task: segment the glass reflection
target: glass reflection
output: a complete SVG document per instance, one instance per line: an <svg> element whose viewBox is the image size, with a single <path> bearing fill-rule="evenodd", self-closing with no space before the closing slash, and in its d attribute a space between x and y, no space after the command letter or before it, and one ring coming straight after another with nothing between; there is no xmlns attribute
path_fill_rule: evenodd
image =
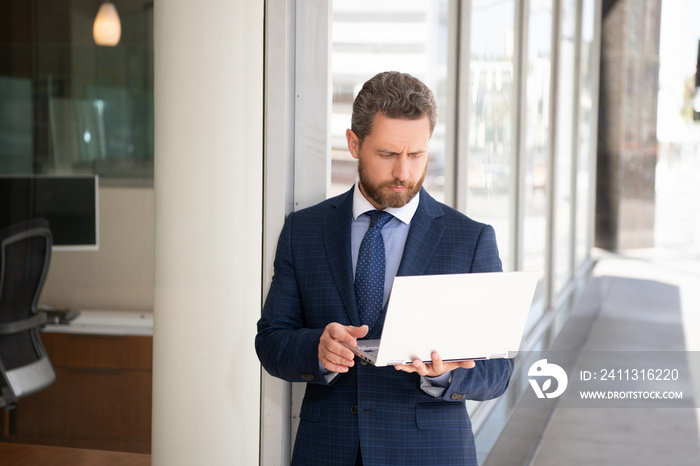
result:
<svg viewBox="0 0 700 466"><path fill-rule="evenodd" d="M0 53L5 59L0 61L0 142L10 141L0 145L0 173L5 174L48 174L52 175L97 174L102 178L153 178L153 2L133 2L128 7L120 8L122 35L117 47L96 46L93 40L92 25L97 6L84 2L56 0L32 2L33 7L21 8L7 4L7 14L0 13L0 29L7 31L6 40L0 43Z"/></svg>
<svg viewBox="0 0 700 466"><path fill-rule="evenodd" d="M594 69L592 61L593 55L595 0L583 0L582 10L579 102L578 131L577 149L578 155L576 185L576 231L575 258L576 268L580 267L588 258L591 242L591 229L587 218L590 205L590 167L592 156L591 152L595 146L593 139L593 95L594 78L592 74Z"/></svg>
<svg viewBox="0 0 700 466"><path fill-rule="evenodd" d="M514 191L516 171L513 131L515 102L514 93L514 29L515 7L514 1L495 2L478 0L472 2L470 33L471 37L470 83L469 148L468 175L468 214L474 218L492 224L496 230L501 258L506 271L514 268L512 249L512 223L515 218L515 198Z"/></svg>
<svg viewBox="0 0 700 466"><path fill-rule="evenodd" d="M333 93L331 127L331 186L329 196L334 196L347 190L355 180L357 173L356 162L347 150L345 131L349 128L353 101L364 82L379 72L392 70L410 73L425 82L434 92L440 113L440 117L430 142L430 160L424 185L434 198L444 202L445 169L446 95L447 64L448 0L389 0L380 2L368 0L334 0L332 10L333 15L332 34L332 67Z"/></svg>
<svg viewBox="0 0 700 466"><path fill-rule="evenodd" d="M574 118L576 110L575 85L576 0L561 0L560 5L560 28L558 45L557 110L554 192L554 236L552 256L553 260L554 294L559 293L570 281L573 275L572 202L572 175L574 147Z"/></svg>
<svg viewBox="0 0 700 466"><path fill-rule="evenodd" d="M552 22L552 0L536 0L530 2L528 14L528 41L526 62L527 82L525 92L526 101L525 116L525 177L523 239L523 269L545 272L547 232L548 165L550 133L550 93ZM543 287L538 287L536 301L543 299Z"/></svg>
<svg viewBox="0 0 700 466"><path fill-rule="evenodd" d="M534 327L544 313L547 302L546 297L549 290L545 276L550 272L546 268L548 232L547 227L549 186L548 180L550 141L550 94L552 23L552 0L534 0L529 3L528 18L526 69L524 140L525 144L524 165L523 219L521 244L523 248L520 253L522 260L522 269L540 272L543 277L536 290L531 311L528 317L527 331Z"/></svg>

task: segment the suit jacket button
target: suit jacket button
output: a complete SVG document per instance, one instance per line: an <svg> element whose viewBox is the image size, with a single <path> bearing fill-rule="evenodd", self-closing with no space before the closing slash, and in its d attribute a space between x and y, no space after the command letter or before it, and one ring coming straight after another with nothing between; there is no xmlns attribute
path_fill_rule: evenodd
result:
<svg viewBox="0 0 700 466"><path fill-rule="evenodd" d="M357 415L358 413L358 406L356 405L352 405L350 409L350 410L353 415Z"/></svg>
<svg viewBox="0 0 700 466"><path fill-rule="evenodd" d="M309 382L313 381L315 378L313 374L307 373L301 374L301 376L303 381Z"/></svg>
<svg viewBox="0 0 700 466"><path fill-rule="evenodd" d="M457 401L461 401L465 399L466 398L466 394L453 393L451 396L451 399Z"/></svg>
<svg viewBox="0 0 700 466"><path fill-rule="evenodd" d="M360 364L363 366L367 366L368 364L368 362L366 360L362 359L360 359Z"/></svg>

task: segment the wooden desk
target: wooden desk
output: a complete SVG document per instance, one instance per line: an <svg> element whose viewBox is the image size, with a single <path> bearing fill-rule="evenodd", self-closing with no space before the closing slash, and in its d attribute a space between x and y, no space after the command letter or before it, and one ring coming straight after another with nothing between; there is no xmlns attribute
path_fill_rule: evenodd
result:
<svg viewBox="0 0 700 466"><path fill-rule="evenodd" d="M106 451L78 449L61 447L7 443L0 443L0 457L3 465L10 466L151 466L151 455L142 454Z"/></svg>
<svg viewBox="0 0 700 466"><path fill-rule="evenodd" d="M41 338L56 373L56 381L46 389L19 400L15 413L15 435L3 439L21 443L149 454L151 444L152 337L63 333L42 333ZM5 464L0 455L0 464Z"/></svg>
<svg viewBox="0 0 700 466"><path fill-rule="evenodd" d="M56 381L48 388L19 400L11 418L0 411L0 442L9 442L93 450L103 450L147 454L151 452L152 347L152 314L137 312L81 311L80 315L68 325L48 325L41 331L41 339L56 373ZM0 453L0 465L5 466L4 458Z"/></svg>

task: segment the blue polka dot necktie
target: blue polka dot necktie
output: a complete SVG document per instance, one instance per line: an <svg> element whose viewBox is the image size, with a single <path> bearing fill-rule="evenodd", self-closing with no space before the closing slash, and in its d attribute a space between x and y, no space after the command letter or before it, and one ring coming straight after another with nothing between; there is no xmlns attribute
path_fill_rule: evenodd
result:
<svg viewBox="0 0 700 466"><path fill-rule="evenodd" d="M384 243L381 232L381 228L394 217L391 214L380 210L374 210L366 213L371 219L370 226L365 235L360 246L355 274L355 291L361 323L367 324L371 330L380 315L383 303L386 262Z"/></svg>

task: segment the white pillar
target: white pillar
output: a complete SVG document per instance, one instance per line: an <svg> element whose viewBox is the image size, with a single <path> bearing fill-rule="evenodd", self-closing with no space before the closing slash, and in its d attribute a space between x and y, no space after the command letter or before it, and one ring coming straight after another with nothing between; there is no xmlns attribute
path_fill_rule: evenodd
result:
<svg viewBox="0 0 700 466"><path fill-rule="evenodd" d="M258 464L259 446L260 367L254 351L255 324L259 316L261 295L262 215L263 1L242 0L171 0L156 2L154 18L155 104L155 276L152 465L249 465Z"/></svg>

